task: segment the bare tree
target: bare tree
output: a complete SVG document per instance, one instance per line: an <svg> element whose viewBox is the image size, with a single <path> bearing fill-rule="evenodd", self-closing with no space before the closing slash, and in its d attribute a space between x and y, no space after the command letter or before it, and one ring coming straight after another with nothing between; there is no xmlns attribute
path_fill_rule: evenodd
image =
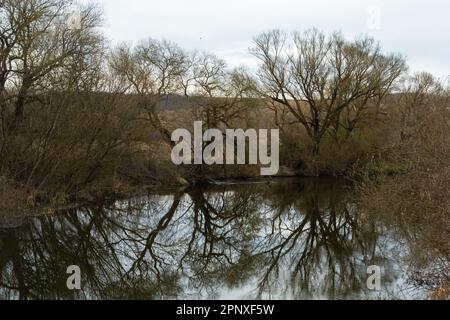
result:
<svg viewBox="0 0 450 320"><path fill-rule="evenodd" d="M429 127L426 124L430 117L436 114L436 111L442 111L436 108L439 106L445 108L446 104L443 100L445 96L444 88L431 74L423 72L411 76L407 76L403 79L399 93L398 105L400 120L400 137L403 143L406 139L414 138L416 142L420 141L417 136L413 131L421 127L425 129Z"/></svg>
<svg viewBox="0 0 450 320"><path fill-rule="evenodd" d="M145 113L145 120L148 120L155 129L159 132L166 143L172 145L171 137L170 133L162 122L158 113L158 108L164 100L169 98L170 94L181 93L183 90L183 77L186 73L189 65L186 53L175 44L167 41L158 41L153 39L149 39L135 47L131 48L126 45L122 45L115 49L111 55L110 62L110 67L121 80L124 93L133 94L137 96L137 106Z"/></svg>
<svg viewBox="0 0 450 320"><path fill-rule="evenodd" d="M202 120L205 127L226 128L230 126L231 122L240 119L244 111L252 105L252 97L254 85L251 78L245 70L241 68L229 70L224 61L213 55L206 53L187 53L175 44L164 40L161 41L150 39L134 47L121 45L112 52L110 60L111 69L122 84L123 92L129 96L132 102L142 113L141 120L148 121L153 128L161 135L164 142L171 147L176 143L171 140L170 124L162 117L167 101L170 105L170 99L184 99L185 106L190 109L195 120ZM197 167L186 171L183 178L193 180L186 175L198 175L201 168Z"/></svg>
<svg viewBox="0 0 450 320"><path fill-rule="evenodd" d="M6 100L13 105L13 128L22 121L25 106L36 98L38 94L51 88L51 79L58 75L65 74L76 65L81 66L80 61L99 51L101 35L95 30L100 21L99 11L93 6L80 8L78 25L71 26L65 22L70 14L69 9L72 1L68 0L1 0L0 5L0 96L3 113L6 106Z"/></svg>
<svg viewBox="0 0 450 320"><path fill-rule="evenodd" d="M242 99L249 96L252 86L252 81L245 71L241 69L228 70L225 61L213 55L205 53L200 54L196 53L190 54L186 53L174 43L150 39L133 48L123 45L115 49L111 56L110 63L111 67L122 80L124 87L124 93L137 94L139 107L146 112L147 119L161 134L166 142L172 145L169 132L162 122L158 114L158 106L164 105L164 101L172 95L184 95L187 99L187 103L193 106L199 120L205 120L205 124L213 127L220 124L228 126L230 120L238 118L240 114L247 106L242 103Z"/></svg>
<svg viewBox="0 0 450 320"><path fill-rule="evenodd" d="M400 56L383 54L377 44L370 38L347 42L338 32L328 37L314 29L303 33L295 32L290 38L287 34L276 30L261 34L254 39L255 46L250 50L261 62L258 74L260 83L260 92L283 108L287 109L294 122L302 125L314 144L313 155L318 155L321 141L325 134L332 133L337 137L341 128L345 131L348 138L371 104L378 104L389 92L394 82L405 69L405 63Z"/></svg>
<svg viewBox="0 0 450 320"><path fill-rule="evenodd" d="M254 89L254 82L244 68L238 68L230 70L227 66L226 62L214 55L206 53L200 54L193 53L191 60L191 77L187 77L188 81L185 92L194 106L194 110L196 118L204 121L205 126L209 128L226 127L230 127L233 120L241 119L246 111L252 106L252 101Z"/></svg>

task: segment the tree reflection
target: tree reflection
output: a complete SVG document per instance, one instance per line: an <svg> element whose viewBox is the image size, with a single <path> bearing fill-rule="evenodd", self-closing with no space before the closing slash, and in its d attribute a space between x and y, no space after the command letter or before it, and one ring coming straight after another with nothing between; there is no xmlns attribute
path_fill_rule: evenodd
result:
<svg viewBox="0 0 450 320"><path fill-rule="evenodd" d="M83 299L144 299L217 297L225 291L255 284L250 297L266 297L287 296L293 298L328 297L351 297L364 291L366 266L383 259L376 251L378 237L373 224L364 223L364 227L347 196L345 185L334 180L302 180L302 182L283 184L265 184L188 190L170 195L153 195L122 201L112 201L69 210L56 215L31 219L18 228L0 230L0 298L38 299L42 298ZM79 265L82 272L82 291L71 291L66 288L66 268L70 265Z"/></svg>
<svg viewBox="0 0 450 320"><path fill-rule="evenodd" d="M307 185L301 185L297 193L290 193L302 196L288 200L282 198L280 202L274 201L273 211L274 215L270 222L270 231L266 235L261 243L262 253L270 255L271 259L259 284L259 293L260 297L265 291L270 291L270 287L276 287L273 283L280 282L280 268L283 269L285 281L291 283L291 292L284 292L292 297L299 298L325 297L329 298L348 297L355 293L359 294L364 291L366 280L365 267L370 265L372 261L379 260L374 254L377 236L373 226L365 224L364 228L359 222L345 191L345 187L334 184L324 184L317 180Z"/></svg>

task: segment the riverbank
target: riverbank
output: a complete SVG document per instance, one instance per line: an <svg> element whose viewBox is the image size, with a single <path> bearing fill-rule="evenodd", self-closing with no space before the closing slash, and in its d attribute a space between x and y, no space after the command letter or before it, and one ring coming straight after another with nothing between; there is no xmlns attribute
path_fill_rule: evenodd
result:
<svg viewBox="0 0 450 320"><path fill-rule="evenodd" d="M264 184L268 185L295 181L301 179L341 179L349 181L360 181L366 177L372 177L384 175L389 176L403 174L402 170L395 170L390 167L386 170L382 168L365 172L354 172L350 174L321 175L317 176L302 174L292 168L281 166L277 175L271 176L250 175L225 177L220 175L216 177L210 174L204 177L197 176L190 182L180 176L175 176L169 179L145 181L138 183L118 183L108 186L89 186L76 192L69 193L41 190L35 190L10 180L2 179L0 185L0 216L7 217L24 215L29 216L35 216L41 214L50 214L70 208L78 207L82 204L109 201L134 197L151 193L160 194L185 191L197 187L206 187L204 188L238 185Z"/></svg>

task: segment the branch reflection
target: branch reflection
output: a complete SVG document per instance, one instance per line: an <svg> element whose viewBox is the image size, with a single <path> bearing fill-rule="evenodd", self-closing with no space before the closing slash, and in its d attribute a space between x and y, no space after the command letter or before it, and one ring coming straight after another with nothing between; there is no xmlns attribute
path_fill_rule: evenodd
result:
<svg viewBox="0 0 450 320"><path fill-rule="evenodd" d="M376 263L389 268L390 263L379 249L379 237L375 223L362 221L349 198L348 189L341 180L306 179L292 183L253 184L188 190L182 193L141 197L123 201L112 201L69 210L53 216L45 216L24 221L19 227L8 227L0 220L0 299L128 299L207 298L229 297L240 298L320 298L359 297L365 292L366 266ZM71 291L66 288L66 268L70 265L79 265L82 272L82 291Z"/></svg>

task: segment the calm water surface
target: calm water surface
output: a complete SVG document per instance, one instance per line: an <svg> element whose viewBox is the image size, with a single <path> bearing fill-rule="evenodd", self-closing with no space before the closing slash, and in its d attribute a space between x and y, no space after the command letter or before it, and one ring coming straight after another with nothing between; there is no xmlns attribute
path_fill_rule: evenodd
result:
<svg viewBox="0 0 450 320"><path fill-rule="evenodd" d="M112 200L62 212L56 215L25 219L0 220L0 299L39 299L43 298L76 299L255 299L308 299L423 298L425 293L420 288L410 283L407 262L407 240L396 237L397 233L381 223L360 213L352 201L352 189L344 181L337 179L284 179L279 181L228 185L193 189L185 192L166 194L157 194L120 201ZM69 291L66 286L66 268L70 265L77 265L81 268L82 282L80 291ZM371 291L366 288L367 268L371 265L380 265L382 272L381 291Z"/></svg>

